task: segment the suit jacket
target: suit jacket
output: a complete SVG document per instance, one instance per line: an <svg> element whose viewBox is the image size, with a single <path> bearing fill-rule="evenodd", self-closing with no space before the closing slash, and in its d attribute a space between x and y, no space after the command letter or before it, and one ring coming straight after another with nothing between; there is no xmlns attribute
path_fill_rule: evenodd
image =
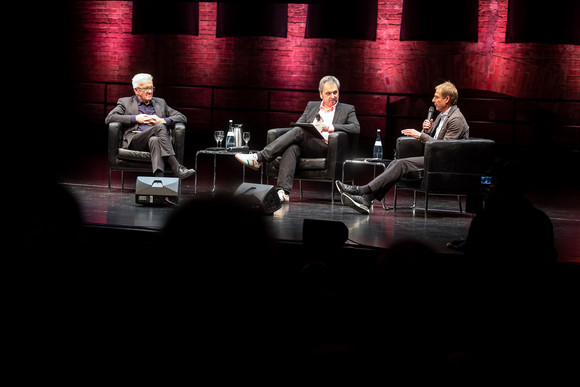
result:
<svg viewBox="0 0 580 387"><path fill-rule="evenodd" d="M116 106L108 115L105 120L106 125L112 122L121 122L126 128L123 135L123 147L127 148L135 134L133 131L137 129L138 124L131 125L131 115L139 115L137 97L135 96L120 98L118 101ZM186 123L187 119L183 114L168 106L164 99L155 97L153 97L152 100L156 115L161 118L170 118L173 123Z"/></svg>
<svg viewBox="0 0 580 387"><path fill-rule="evenodd" d="M343 131L352 134L360 134L360 125L356 116L355 109L353 105L338 102L336 108L332 124L333 124L335 131ZM311 123L315 120L315 115L319 112L321 101L311 101L308 102L304 112L297 122L298 123Z"/></svg>
<svg viewBox="0 0 580 387"><path fill-rule="evenodd" d="M449 110L447 117L438 135L437 140L462 139L469 139L469 127L458 106L452 106ZM442 114L439 114L431 127L431 133L433 135L440 122ZM428 134L423 132L420 137L421 142L426 142L435 139Z"/></svg>

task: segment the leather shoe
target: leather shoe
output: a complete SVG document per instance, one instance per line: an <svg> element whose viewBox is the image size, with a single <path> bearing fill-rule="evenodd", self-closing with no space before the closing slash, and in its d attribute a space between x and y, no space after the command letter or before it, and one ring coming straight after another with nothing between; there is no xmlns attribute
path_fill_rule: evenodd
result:
<svg viewBox="0 0 580 387"><path fill-rule="evenodd" d="M338 180L337 181L336 179L335 184L338 190L341 194L346 193L352 195L360 195L359 186L345 184Z"/></svg>
<svg viewBox="0 0 580 387"><path fill-rule="evenodd" d="M362 214L369 215L370 213L370 208L372 204L372 201L368 200L365 196L351 195L345 192L346 193L342 193L341 198L344 204L352 208L358 212Z"/></svg>
<svg viewBox="0 0 580 387"><path fill-rule="evenodd" d="M195 174L195 170L193 169L189 169L182 165L180 165L178 169L176 174L179 179L182 180L187 178Z"/></svg>
<svg viewBox="0 0 580 387"><path fill-rule="evenodd" d="M466 244L466 240L456 240L449 242L445 245L449 248L456 251L465 251Z"/></svg>

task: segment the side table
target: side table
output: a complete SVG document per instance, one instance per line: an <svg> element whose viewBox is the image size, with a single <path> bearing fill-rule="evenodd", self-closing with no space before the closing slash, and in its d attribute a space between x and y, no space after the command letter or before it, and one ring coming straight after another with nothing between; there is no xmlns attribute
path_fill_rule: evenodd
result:
<svg viewBox="0 0 580 387"><path fill-rule="evenodd" d="M379 166L383 168L383 172L385 170L392 160L388 159L364 158L355 158L353 159L349 159L344 161L342 171L342 181L344 184L345 176L345 169L347 165L365 165L373 167L373 178L376 177L376 168ZM384 198L382 201L382 205L384 209L388 209L386 208Z"/></svg>
<svg viewBox="0 0 580 387"><path fill-rule="evenodd" d="M215 192L216 186L216 178L217 156L234 156L239 152L235 152L229 151L225 148L207 148L209 149L200 150L196 153L195 162L195 168L196 172L195 176L194 193L197 193L197 189L198 165L198 155L213 155L213 184L211 192ZM245 172L246 166L242 164L242 182L245 182ZM260 185L263 181L263 163L260 167ZM240 153L250 153L255 151L245 150Z"/></svg>

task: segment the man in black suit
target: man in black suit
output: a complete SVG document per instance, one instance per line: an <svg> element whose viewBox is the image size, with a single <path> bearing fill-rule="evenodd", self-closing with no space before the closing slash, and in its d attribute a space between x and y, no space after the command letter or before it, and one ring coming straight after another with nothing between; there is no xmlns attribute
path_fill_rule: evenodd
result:
<svg viewBox="0 0 580 387"><path fill-rule="evenodd" d="M414 129L405 129L401 131L403 135L413 137L424 143L433 140L469 139L469 126L460 110L457 106L458 92L455 86L449 81L436 86L432 101L436 110L440 112L435 120L424 120L421 133ZM400 178L409 172L424 168L424 157L420 156L393 160L388 166L383 173L364 186L357 186L347 185L337 180L336 185L342 196L342 202L360 213L369 215L373 199L381 200Z"/></svg>
<svg viewBox="0 0 580 387"><path fill-rule="evenodd" d="M324 76L319 83L319 90L321 101L309 101L304 112L297 123L311 123L317 128L322 136L317 136L300 127L295 127L266 146L262 151L251 154L237 154L236 159L245 165L255 170L259 169L262 163L273 161L279 156L281 157L276 189L282 202L288 202L291 191L296 165L299 157L325 157L327 153L328 134L337 131L342 131L358 135L360 131L360 125L357 119L354 106L338 102L340 83L334 76Z"/></svg>
<svg viewBox="0 0 580 387"><path fill-rule="evenodd" d="M166 162L170 165L171 169L179 179L184 179L193 175L195 171L180 165L176 158L168 128L175 123L186 123L187 119L183 114L168 106L164 99L153 97L153 77L149 74L142 73L134 76L132 80L135 95L131 97L120 98L116 106L106 117L105 123L116 122L121 122L125 127L122 147L139 151L147 151L151 153L152 168L154 176L163 176Z"/></svg>

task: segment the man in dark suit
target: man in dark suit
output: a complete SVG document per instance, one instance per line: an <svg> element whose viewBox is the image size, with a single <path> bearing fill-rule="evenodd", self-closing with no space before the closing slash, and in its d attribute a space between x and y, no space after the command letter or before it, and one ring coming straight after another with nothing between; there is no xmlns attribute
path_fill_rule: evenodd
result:
<svg viewBox="0 0 580 387"><path fill-rule="evenodd" d="M164 99L153 97L153 77L149 74L136 74L132 80L135 95L131 97L120 98L116 106L106 117L105 123L116 122L121 122L126 128L123 135L123 148L141 151L147 151L151 153L152 168L154 176L163 176L166 162L170 165L171 169L179 179L184 179L193 175L195 171L180 165L176 158L168 128L175 123L186 123L187 119L183 114L168 106Z"/></svg>
<svg viewBox="0 0 580 387"><path fill-rule="evenodd" d="M354 106L338 102L340 83L334 76L325 76L318 82L321 101L312 101L308 103L297 123L311 123L317 128L321 136L317 136L300 127L295 127L266 146L262 151L251 154L237 154L236 159L245 165L253 169L259 169L262 163L273 161L279 156L281 157L276 189L282 202L288 202L298 158L302 156L307 157L325 157L327 153L328 135L336 130L356 134L360 133L360 126L356 115Z"/></svg>
<svg viewBox="0 0 580 387"><path fill-rule="evenodd" d="M449 81L436 86L432 102L440 113L435 120L424 121L422 133L412 128L402 130L403 135L416 138L422 142L434 140L467 139L469 135L469 127L459 108L456 106L458 98L458 92L455 86ZM334 182L341 193L343 203L363 214L369 214L373 199L381 200L400 178L409 172L424 168L424 156L392 160L385 171L366 185L362 186L347 185L339 181Z"/></svg>

